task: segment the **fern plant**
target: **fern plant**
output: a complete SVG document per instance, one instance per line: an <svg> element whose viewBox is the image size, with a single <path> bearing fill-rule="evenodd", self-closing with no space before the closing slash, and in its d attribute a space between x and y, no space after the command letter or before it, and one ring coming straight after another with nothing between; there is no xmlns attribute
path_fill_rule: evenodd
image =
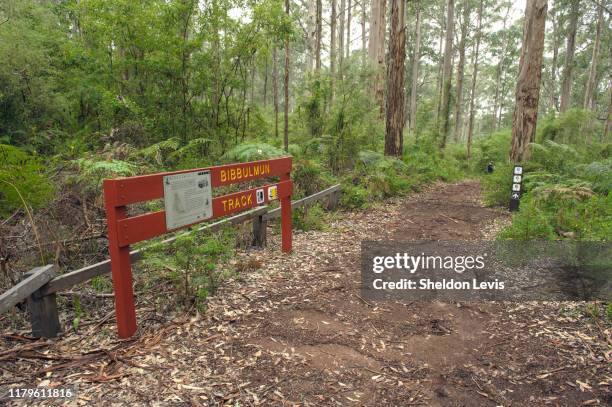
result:
<svg viewBox="0 0 612 407"><path fill-rule="evenodd" d="M133 176L137 174L138 170L138 166L128 162L120 160L98 160L87 158L82 158L75 161L75 163L79 170L78 181L83 183L90 188L100 188L103 179L125 176Z"/></svg>
<svg viewBox="0 0 612 407"><path fill-rule="evenodd" d="M286 155L286 153L280 149L265 143L243 143L245 144L240 144L227 152L223 157L224 160L229 161L236 161L243 162L261 160L281 157Z"/></svg>

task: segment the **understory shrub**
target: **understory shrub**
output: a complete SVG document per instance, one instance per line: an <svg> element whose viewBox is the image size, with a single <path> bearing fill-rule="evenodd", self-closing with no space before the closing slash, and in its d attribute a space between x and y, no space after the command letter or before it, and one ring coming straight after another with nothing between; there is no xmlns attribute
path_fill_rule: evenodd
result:
<svg viewBox="0 0 612 407"><path fill-rule="evenodd" d="M0 217L6 216L17 209L21 208L25 205L34 209L46 203L52 198L54 189L53 185L45 174L43 164L40 159L25 152L16 147L0 144Z"/></svg>

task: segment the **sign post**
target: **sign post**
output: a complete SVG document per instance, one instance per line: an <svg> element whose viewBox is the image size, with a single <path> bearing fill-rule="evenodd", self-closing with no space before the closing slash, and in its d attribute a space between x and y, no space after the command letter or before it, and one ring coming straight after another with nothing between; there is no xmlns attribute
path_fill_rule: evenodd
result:
<svg viewBox="0 0 612 407"><path fill-rule="evenodd" d="M513 170L513 174L511 195L509 205L509 211L518 211L520 203L520 199L522 191L523 167L518 165L516 165Z"/></svg>
<svg viewBox="0 0 612 407"><path fill-rule="evenodd" d="M246 210L279 199L281 207L282 252L290 252L292 248L291 202L292 184L290 177L292 157L226 165L207 168L105 180L103 185L108 231L108 239L119 338L130 338L137 328L129 245L203 222ZM213 188L269 177L278 177L280 182L212 198ZM128 217L127 205L164 198L164 210Z"/></svg>

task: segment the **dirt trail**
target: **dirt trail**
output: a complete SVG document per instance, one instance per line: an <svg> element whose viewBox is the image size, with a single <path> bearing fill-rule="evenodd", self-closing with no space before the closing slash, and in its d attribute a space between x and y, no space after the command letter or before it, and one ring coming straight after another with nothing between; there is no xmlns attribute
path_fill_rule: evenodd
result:
<svg viewBox="0 0 612 407"><path fill-rule="evenodd" d="M210 303L206 314L191 318L180 317L169 323L158 323L154 315L139 310L139 321L145 320L139 337L132 343L112 341L114 331L107 324L106 329L79 335L72 334L54 344L50 354L100 347L100 343L119 348L110 357L56 370L47 380L63 383L80 382L81 398L85 403L129 402L146 405L192 405L407 406L412 405L445 406L610 405L611 351L602 338L609 333L577 314L561 314L559 304L452 304L416 302L372 302L359 297L359 243L366 239L481 239L489 237L496 224L507 219L505 212L485 208L480 201L480 187L475 181L451 185L441 184L406 199L393 201L370 210L343 214L327 231L296 233L292 255L279 254L277 237L272 236L267 249L245 255L262 261L263 268L227 283Z"/></svg>

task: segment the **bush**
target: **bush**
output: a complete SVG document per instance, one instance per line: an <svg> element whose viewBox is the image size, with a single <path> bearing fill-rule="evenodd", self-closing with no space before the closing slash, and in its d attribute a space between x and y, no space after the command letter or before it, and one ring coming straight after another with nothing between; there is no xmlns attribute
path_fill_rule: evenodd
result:
<svg viewBox="0 0 612 407"><path fill-rule="evenodd" d="M365 206L368 201L368 193L362 186L348 184L343 186L340 202L341 206L351 209L360 208Z"/></svg>
<svg viewBox="0 0 612 407"><path fill-rule="evenodd" d="M49 201L53 196L54 188L49 179L43 172L43 165L38 157L32 156L21 150L15 147L0 144L0 216L5 216L25 205L29 207L35 208L39 207Z"/></svg>
<svg viewBox="0 0 612 407"><path fill-rule="evenodd" d="M307 231L312 230L323 230L325 227L325 212L320 204L318 203L306 208L299 208L293 212L293 224L296 229Z"/></svg>
<svg viewBox="0 0 612 407"><path fill-rule="evenodd" d="M295 190L294 197L308 196L320 191L331 185L334 181L332 177L328 176L321 165L314 160L304 159L298 159L293 161L293 166L291 176L294 183Z"/></svg>
<svg viewBox="0 0 612 407"><path fill-rule="evenodd" d="M203 300L215 293L220 283L229 274L219 268L219 263L226 261L232 256L235 245L235 232L229 227L218 233L207 233L194 231L181 235L171 244L167 245L155 244L145 249L145 265L159 271L158 277L169 279L175 286L184 305L189 305L193 303L200 306ZM155 284L155 281L149 281L148 285Z"/></svg>
<svg viewBox="0 0 612 407"><path fill-rule="evenodd" d="M138 171L138 166L126 161L112 159L110 160L97 160L93 158L84 158L74 161L79 171L77 178L78 181L84 183L89 189L99 189L104 179L120 177L135 176Z"/></svg>

